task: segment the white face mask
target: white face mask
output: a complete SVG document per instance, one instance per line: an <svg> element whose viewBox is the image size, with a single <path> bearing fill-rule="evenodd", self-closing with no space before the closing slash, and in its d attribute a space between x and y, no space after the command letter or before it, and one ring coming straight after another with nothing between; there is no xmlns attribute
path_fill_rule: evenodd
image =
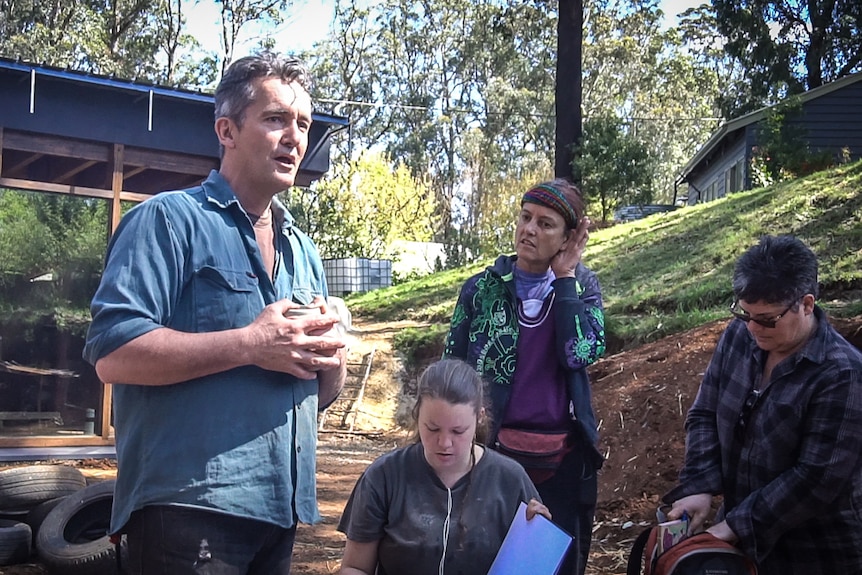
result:
<svg viewBox="0 0 862 575"><path fill-rule="evenodd" d="M543 300L539 299L529 299L521 302L522 306L522 310L524 314L528 317L533 318L537 317L541 312L543 304Z"/></svg>

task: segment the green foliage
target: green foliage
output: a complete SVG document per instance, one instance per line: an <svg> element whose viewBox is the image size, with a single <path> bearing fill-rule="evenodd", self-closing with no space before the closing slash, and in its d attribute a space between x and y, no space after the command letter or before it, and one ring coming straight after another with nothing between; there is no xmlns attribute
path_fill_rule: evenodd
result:
<svg viewBox="0 0 862 575"><path fill-rule="evenodd" d="M669 204L674 195L674 178L718 125L716 102L720 89L721 52L706 51L696 58L695 49L676 28L661 29L662 15L656 2L613 2L606 0L590 0L584 3L585 14L583 56L583 107L585 135L591 122L616 119L620 130L629 138L640 143L650 159L642 169L648 172L653 198ZM603 170L614 169L604 165Z"/></svg>
<svg viewBox="0 0 862 575"><path fill-rule="evenodd" d="M396 333L392 341L393 348L402 354L407 365L416 365L425 360L438 358L442 356L445 340L448 330L448 324L434 324L421 328L407 328Z"/></svg>
<svg viewBox="0 0 862 575"><path fill-rule="evenodd" d="M467 162L468 184L462 187L457 211L464 214L458 220L459 228L454 231L453 242L447 243L447 266L457 267L492 255L512 251L516 220L520 207L520 200L524 192L537 183L552 178L552 167L544 154L522 154L520 161L513 161L508 153L503 153L503 148L490 130L474 129L465 135L462 151Z"/></svg>
<svg viewBox="0 0 862 575"><path fill-rule="evenodd" d="M805 129L799 119L802 112L802 101L797 97L790 97L769 109L760 125L759 140L760 145L753 151L751 163L752 184L756 186L764 186L810 174L824 169L837 163L831 151L811 152L807 142Z"/></svg>
<svg viewBox="0 0 862 575"><path fill-rule="evenodd" d="M434 208L434 196L425 184L414 179L403 164L392 169L390 160L381 154L368 152L348 164L346 171L334 166L331 175L317 182L309 189L295 188L288 204L299 224L316 242L323 258L365 257L375 259L383 256L395 240L427 241L431 238Z"/></svg>
<svg viewBox="0 0 862 575"><path fill-rule="evenodd" d="M809 2L789 2L785 0L712 0L718 28L724 38L724 48L731 57L740 63L746 71L746 100L737 102L731 113L737 115L776 101L779 95L800 93L859 70L862 65L859 56L862 51L862 37L858 34L862 26L862 3L855 0L817 0Z"/></svg>
<svg viewBox="0 0 862 575"><path fill-rule="evenodd" d="M107 242L107 206L105 201L0 189L0 253L4 254L0 267L0 309L4 310L6 318L15 315L40 323L43 317L53 317L58 326L66 326L79 330L89 322L89 303L99 279Z"/></svg>
<svg viewBox="0 0 862 575"><path fill-rule="evenodd" d="M422 321L448 321L461 286L469 277L484 268L490 262L481 262L460 268L431 274L414 281L359 294L353 294L345 298L353 314L372 318L377 321L394 321L407 318Z"/></svg>
<svg viewBox="0 0 862 575"><path fill-rule="evenodd" d="M182 85L186 87L201 87L211 84L217 71L212 54L200 55L200 44L185 31L186 20L182 10L189 0L89 0L82 2L63 0L24 0L12 2L0 2L0 55L38 63L130 79L142 79L169 85Z"/></svg>
<svg viewBox="0 0 862 575"><path fill-rule="evenodd" d="M423 276L418 271L414 270L408 271L409 272L400 273L396 270L392 270L392 285L395 286L402 284L409 283L420 279Z"/></svg>
<svg viewBox="0 0 862 575"><path fill-rule="evenodd" d="M585 124L583 145L579 147L572 167L576 180L581 181L581 189L588 203L592 208L589 212L595 212L597 204L603 222L607 222L615 209L625 204L645 205L653 200L651 159L644 143L626 131L618 119L610 117L589 118Z"/></svg>
<svg viewBox="0 0 862 575"><path fill-rule="evenodd" d="M264 22L275 28L284 21L284 12L292 5L292 0L215 0L220 6L221 38L224 55L221 72L224 73L234 57L236 45L241 29L250 22ZM263 40L263 47L272 47L270 42Z"/></svg>
<svg viewBox="0 0 862 575"><path fill-rule="evenodd" d="M391 0L377 5L337 1L333 35L311 55L317 81L316 93L333 111L351 116L351 133L336 144L334 163L351 161L357 149L385 149L391 158L404 162L414 177L426 179L435 196L434 240L447 245L447 265L461 265L508 250L519 197L528 186L551 177L555 146L556 6L525 0L501 2ZM584 4L583 105L585 117L623 117L627 135L642 144L649 160L637 163L649 172L653 196L671 200L674 176L716 126L714 104L718 90L714 73L688 54L678 34L662 32L658 2L590 0Z"/></svg>
<svg viewBox="0 0 862 575"><path fill-rule="evenodd" d="M862 303L857 295L862 287L862 160L766 188L734 194L721 199L592 232L584 262L596 272L601 282L610 337L624 347L646 342L725 316L732 299L731 276L735 260L763 234L795 234L808 244L818 255L822 287L821 304L834 316L850 316L862 312ZM382 321L408 318L438 324L445 331L463 281L492 262L487 261L464 268L433 274L411 283L347 297L347 302L355 315Z"/></svg>

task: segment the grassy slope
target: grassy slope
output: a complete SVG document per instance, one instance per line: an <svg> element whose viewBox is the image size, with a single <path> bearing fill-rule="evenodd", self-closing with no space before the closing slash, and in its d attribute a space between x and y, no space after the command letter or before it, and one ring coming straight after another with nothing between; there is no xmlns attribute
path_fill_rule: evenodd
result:
<svg viewBox="0 0 862 575"><path fill-rule="evenodd" d="M732 195L723 199L592 232L584 261L600 276L605 304L608 332L628 345L652 340L725 316L732 297L730 281L734 260L763 234L793 234L804 240L819 255L822 287L821 302L834 315L852 316L862 312L859 293L862 288L862 161L793 181ZM414 319L441 326L447 323L463 281L489 264L491 259L468 267L434 274L416 281L346 298L355 315L375 320ZM437 337L443 327L416 336Z"/></svg>

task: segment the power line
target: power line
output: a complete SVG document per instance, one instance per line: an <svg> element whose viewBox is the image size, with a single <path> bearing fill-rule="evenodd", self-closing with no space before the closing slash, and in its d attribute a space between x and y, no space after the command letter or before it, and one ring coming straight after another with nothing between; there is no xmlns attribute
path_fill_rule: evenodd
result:
<svg viewBox="0 0 862 575"><path fill-rule="evenodd" d="M395 103L375 103L341 99L319 98L316 101L337 106L344 105L349 105L382 109L387 108L420 111L432 111L437 107L399 104ZM698 122L722 122L725 118L717 117L667 117L627 116L619 119L627 122L646 121L670 122L675 121ZM467 114L480 115L475 110L452 108L447 108L445 114ZM554 118L554 114L522 113L519 116L541 118ZM509 116L514 114L506 112L487 112L486 116ZM594 116L584 116L583 120L592 119Z"/></svg>

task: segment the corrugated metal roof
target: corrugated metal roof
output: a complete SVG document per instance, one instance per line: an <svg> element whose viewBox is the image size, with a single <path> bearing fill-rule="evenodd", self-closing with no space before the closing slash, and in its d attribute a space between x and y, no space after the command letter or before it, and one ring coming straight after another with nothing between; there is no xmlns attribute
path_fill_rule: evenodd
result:
<svg viewBox="0 0 862 575"><path fill-rule="evenodd" d="M209 103L214 103L214 95L198 90L192 90L176 87L161 86L147 81L125 79L39 64L31 63L0 57L0 69L13 70L77 82L91 83L100 86L135 92L148 93L152 92L160 96ZM348 118L332 114L313 112L313 119L335 125L344 126L349 124Z"/></svg>

